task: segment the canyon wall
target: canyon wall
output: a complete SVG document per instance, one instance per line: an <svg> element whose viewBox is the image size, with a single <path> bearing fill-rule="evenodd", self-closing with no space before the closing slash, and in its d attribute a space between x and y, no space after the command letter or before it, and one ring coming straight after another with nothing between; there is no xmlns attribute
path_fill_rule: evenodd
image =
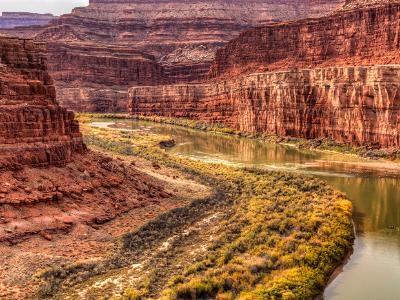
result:
<svg viewBox="0 0 400 300"><path fill-rule="evenodd" d="M51 14L42 14L23 12L3 12L0 18L0 28L13 28L21 26L46 25L50 23L50 21L54 20L56 17Z"/></svg>
<svg viewBox="0 0 400 300"><path fill-rule="evenodd" d="M269 1L257 0L244 1L210 0L203 1L197 0L184 1L170 0L133 0L103 1L91 1L89 6L74 9L71 14L63 15L37 34L35 39L50 43L49 52L49 72L54 76L59 100L64 105L75 110L102 112L126 111L127 101L118 95L126 94L129 86L136 85L199 82L206 78L216 50L244 31L261 24L327 14L341 6L345 0L320 0L316 1L302 0L273 0ZM99 63L111 68L107 72L113 73L110 78L116 79L116 83L110 83L102 73ZM147 56L153 56L155 60L139 58L137 54L128 56L122 48L127 48ZM15 32L26 36L32 33L27 30ZM99 47L110 50L108 52L92 50ZM108 61L115 61L117 56L120 63L109 65ZM137 78L132 79L133 72L137 72ZM117 99L112 99L113 95L117 95ZM79 78L71 82L71 78ZM127 67L132 69L127 73Z"/></svg>
<svg viewBox="0 0 400 300"><path fill-rule="evenodd" d="M155 60L154 56L136 51L130 48L116 45L97 45L81 43L67 43L53 42L48 44L48 53L49 71L56 82L57 96L60 104L76 111L85 112L121 112L126 111L127 86L142 84L151 85L168 83L163 81L164 75L164 70Z"/></svg>
<svg viewBox="0 0 400 300"><path fill-rule="evenodd" d="M399 35L400 3L394 3L345 11L326 17L315 19L265 26L242 33L238 38L228 43L225 48L218 50L210 73L212 77L227 76L232 76L248 72L279 70L293 68L311 68L329 66L343 66L389 64L400 64L400 40Z"/></svg>
<svg viewBox="0 0 400 300"><path fill-rule="evenodd" d="M40 166L53 165L62 165L69 161L75 151L81 152L85 149L79 129L78 123L74 119L74 114L60 107L55 100L55 89L52 80L48 74L46 64L45 45L37 44L29 40L0 37L0 151L0 169L7 168L16 168L22 165Z"/></svg>
<svg viewBox="0 0 400 300"><path fill-rule="evenodd" d="M363 7L353 1L349 1L344 9L326 17L263 26L243 33L217 52L215 60L210 70L210 80L201 84L187 84L152 87L134 87L129 91L130 109L133 114L191 118L220 124L247 132L314 139L329 138L341 143L388 148L400 146L399 140L400 128L399 120L400 52L400 4L392 3Z"/></svg>
<svg viewBox="0 0 400 300"><path fill-rule="evenodd" d="M159 115L167 117L180 117L200 120L212 123L217 123L246 132L257 132L280 136L288 136L311 139L322 138L329 138L338 142L356 145L375 146L388 148L400 146L400 66L389 66L353 67L336 67L317 69L309 69L253 74L233 79L204 84L157 86L159 87L137 87L130 89L129 94L132 114L149 115Z"/></svg>

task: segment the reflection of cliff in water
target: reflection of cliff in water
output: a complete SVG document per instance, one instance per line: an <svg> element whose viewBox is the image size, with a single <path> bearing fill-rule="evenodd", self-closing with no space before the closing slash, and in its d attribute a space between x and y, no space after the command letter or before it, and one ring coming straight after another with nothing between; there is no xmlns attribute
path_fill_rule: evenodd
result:
<svg viewBox="0 0 400 300"><path fill-rule="evenodd" d="M260 164L268 162L280 162L303 163L310 159L316 159L319 155L307 151L301 152L288 146L269 144L245 138L239 138L225 135L208 133L189 130L182 130L171 127L170 132L162 132L165 134L173 135L178 141L184 144L178 146L176 150L182 153L206 153L221 157L222 159L247 164Z"/></svg>
<svg viewBox="0 0 400 300"><path fill-rule="evenodd" d="M355 178L333 177L326 180L338 189L346 193L349 198L353 201L355 209L355 215L358 232L365 232L385 230L392 231L400 235L398 229L400 226L400 198L398 194L398 188L399 180L395 178L374 178L370 177L362 178ZM362 220L361 224L358 219L362 215Z"/></svg>

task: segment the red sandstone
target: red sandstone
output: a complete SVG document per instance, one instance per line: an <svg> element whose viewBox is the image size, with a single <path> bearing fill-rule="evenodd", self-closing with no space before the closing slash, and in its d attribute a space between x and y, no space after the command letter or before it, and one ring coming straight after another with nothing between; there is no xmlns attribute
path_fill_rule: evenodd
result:
<svg viewBox="0 0 400 300"><path fill-rule="evenodd" d="M218 51L210 73L212 78L209 83L172 85L153 87L132 87L129 93L131 113L136 114L191 118L229 126L243 131L306 138L330 138L338 142L377 147L400 147L400 121L399 117L400 97L400 71L398 65L387 65L400 63L399 23L400 17L400 4L387 4L363 9L341 11L331 16L266 26L245 32Z"/></svg>
<svg viewBox="0 0 400 300"><path fill-rule="evenodd" d="M55 90L52 80L47 71L45 47L30 40L0 37L0 253L0 299L25 299L33 295L33 275L46 267L75 262L82 258L89 259L105 255L115 244L113 239L165 211L180 205L183 199L171 201L174 190L167 189L166 182L141 172L131 165L104 155L87 150L83 142L74 114L59 106L55 97ZM158 170L158 177L162 173L167 171ZM106 225L113 222L111 229Z"/></svg>
<svg viewBox="0 0 400 300"><path fill-rule="evenodd" d="M49 69L55 81L59 101L65 106L76 111L97 112L118 112L127 110L126 92L129 87L135 85L150 85L195 82L205 79L214 57L215 51L243 31L259 25L273 22L325 15L341 6L345 0L320 0L316 1L302 0L274 0L270 1L256 0L247 1L205 0L178 1L174 0L122 0L106 1L94 0L86 7L74 9L72 13L61 16L45 29L40 29L37 35L30 28L14 30L15 34L26 36L32 35L45 42L50 42L49 53ZM144 57L140 58L137 53L142 53ZM108 66L105 73L103 67ZM149 55L155 58L149 60Z"/></svg>
<svg viewBox="0 0 400 300"><path fill-rule="evenodd" d="M0 74L0 163L0 168L16 168L22 165L40 166L53 165L63 165L71 160L73 152L83 152L85 148L83 144L78 124L72 113L58 106L55 100L55 90L52 80L47 71L45 51L44 45L35 44L31 41L9 38L0 38L0 53L1 57Z"/></svg>
<svg viewBox="0 0 400 300"><path fill-rule="evenodd" d="M400 48L398 23L400 16L400 3L395 3L339 12L330 16L317 19L310 19L260 27L243 33L237 38L228 43L225 48L218 50L210 74L213 77L223 76L228 77L244 73L280 70L295 68L311 68L331 66L351 66L389 64L400 64Z"/></svg>

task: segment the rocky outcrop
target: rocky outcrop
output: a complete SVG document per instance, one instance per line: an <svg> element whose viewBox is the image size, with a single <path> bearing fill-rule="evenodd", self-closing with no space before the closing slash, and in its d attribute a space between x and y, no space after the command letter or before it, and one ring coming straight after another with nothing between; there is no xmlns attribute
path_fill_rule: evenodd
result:
<svg viewBox="0 0 400 300"><path fill-rule="evenodd" d="M310 68L330 66L351 66L362 65L395 64L400 63L400 45L399 34L400 4L397 3L343 11L332 16L315 19L265 26L242 33L238 38L233 40L224 48L218 51L210 75L214 77L223 76L228 77L248 72L280 70L292 68Z"/></svg>
<svg viewBox="0 0 400 300"><path fill-rule="evenodd" d="M0 74L0 169L9 168L17 168L23 165L39 166L56 165L63 165L70 160L74 152L81 152L85 149L79 129L78 123L74 119L74 114L60 107L55 100L55 90L52 80L47 71L45 51L45 46L36 44L29 40L0 37L0 53L1 57Z"/></svg>
<svg viewBox="0 0 400 300"><path fill-rule="evenodd" d="M135 162L125 162L86 149L74 114L59 106L56 101L54 84L47 71L45 45L22 39L0 37L0 258L0 299L29 299L35 296L33 275L47 268L70 262L76 262L108 254L115 246L114 239L154 218L159 214L180 205L184 202L176 199L168 201L174 191L168 190L164 181L145 174L133 166ZM164 172L159 165L156 173Z"/></svg>
<svg viewBox="0 0 400 300"><path fill-rule="evenodd" d="M315 17L328 13L343 4L344 0L295 1L291 0L281 0L265 1L259 0L243 1L209 0L205 1L149 0L132 1L119 0L117 1L90 1L89 6L75 9L71 13L60 17L36 36L37 40L50 42L49 55L50 72L54 76L61 103L69 108L87 111L106 112L126 111L127 102L113 99L113 95L120 95L133 85L147 85L175 83L199 82L206 78L214 57L215 51L241 32L262 24L311 16ZM100 64L110 67L103 75ZM30 35L29 31L25 30L19 34ZM127 56L126 49L130 49L131 53ZM120 63L115 63L117 56ZM102 51L94 50L102 47ZM113 60L113 66L108 64Z"/></svg>
<svg viewBox="0 0 400 300"><path fill-rule="evenodd" d="M49 22L57 18L51 14L41 14L25 12L3 12L0 18L0 28L13 28L21 26L44 25L51 23Z"/></svg>
<svg viewBox="0 0 400 300"><path fill-rule="evenodd" d="M374 6L380 6L384 4L389 4L400 3L400 1L398 0L346 0L346 2L344 6L342 8L343 10L356 9L364 8Z"/></svg>
<svg viewBox="0 0 400 300"><path fill-rule="evenodd" d="M176 85L153 87L137 87L130 89L131 109L132 114L151 115L159 115L169 117L181 117L201 120L212 123L219 123L245 132L262 133L272 135L297 137L310 139L327 138L343 143L379 147L400 147L400 66L375 66L373 67L337 67L317 69L307 69L255 74L245 76L234 79L199 85Z"/></svg>

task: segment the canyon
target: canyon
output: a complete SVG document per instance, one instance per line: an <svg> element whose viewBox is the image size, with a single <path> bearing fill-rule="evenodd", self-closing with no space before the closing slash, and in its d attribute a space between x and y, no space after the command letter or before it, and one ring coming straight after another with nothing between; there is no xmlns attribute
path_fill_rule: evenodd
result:
<svg viewBox="0 0 400 300"><path fill-rule="evenodd" d="M222 132L232 132L231 128L243 133L333 141L368 148L399 148L400 72L400 4L388 2L364 6L362 1L333 1L255 0L248 2L215 0L211 1L129 0L90 0L90 5L53 20L49 26L24 27L2 31L33 37L37 40L0 36L0 266L0 299L55 298L59 299L113 297L187 299L191 297L231 299L241 297L315 298L329 282L329 277L351 250L354 234L351 204L342 193L333 190L327 184L307 175L345 179L350 190L370 186L368 169L356 160L344 167L332 157L325 161L322 154L225 135L213 135L189 129L137 121L125 116L76 114L71 110L85 112L119 112L127 110L133 115L169 117L172 123L178 118L190 119L181 122L212 124ZM365 198L375 203L373 217L381 210L388 219L397 204L388 206L388 201L380 203L371 188L358 196L365 207ZM381 233L395 235L398 213L375 228ZM356 226L374 227L365 214ZM171 144L186 149L186 154L168 148ZM381 169L375 176L389 176ZM383 182L376 182L382 195ZM238 151L242 156L235 162Z"/></svg>
<svg viewBox="0 0 400 300"><path fill-rule="evenodd" d="M113 249L114 241L117 237L165 211L181 205L190 198L188 190L193 194L193 183L182 179L164 180L177 174L171 175L169 170L157 169L157 177L152 175L153 166L147 162L139 162L140 170L135 166L136 162L124 161L87 149L73 112L61 107L56 100L55 86L47 68L46 45L25 39L0 37L0 245L0 299L26 299L34 294L34 274L40 270L86 259L103 256ZM178 185L184 183L184 187Z"/></svg>
<svg viewBox="0 0 400 300"><path fill-rule="evenodd" d="M158 115L166 117L179 117L199 120L236 129L242 132L313 139L328 138L339 142L353 145L390 148L400 146L399 123L400 101L400 66L374 66L372 67L337 67L317 69L309 69L253 74L209 84L175 85L152 87L135 87L130 89L129 96L131 100L131 113L135 115Z"/></svg>
<svg viewBox="0 0 400 300"><path fill-rule="evenodd" d="M196 82L205 80L214 58L215 51L242 32L260 25L281 21L326 15L344 5L344 0L329 1L325 0L311 1L276 0L266 1L257 0L239 1L209 0L205 1L147 0L134 1L128 0L106 1L92 0L87 7L76 8L70 13L53 20L50 25L43 28L35 28L29 27L4 31L6 34L24 37L33 37L37 40L49 43L49 71L54 77L59 102L64 106L77 111L92 112L127 112L126 94L129 87L135 85L148 85ZM97 85L110 71L112 78L120 77L116 84L104 79L101 87ZM97 63L105 63L109 69L104 75ZM94 80L94 76L85 77L88 71L99 78ZM72 70L80 70L82 75L76 76L77 72ZM127 65L131 71L126 73ZM133 78L135 71L137 78Z"/></svg>
<svg viewBox="0 0 400 300"><path fill-rule="evenodd" d="M400 102L399 87L399 35L400 5L395 3L360 8L346 9L325 17L262 26L245 32L217 52L209 73L209 80L199 84L184 84L149 87L132 87L129 92L131 114L139 115L155 115L191 118L219 124L245 132L313 139L328 138L338 142L361 146L390 148L399 146L399 106Z"/></svg>

